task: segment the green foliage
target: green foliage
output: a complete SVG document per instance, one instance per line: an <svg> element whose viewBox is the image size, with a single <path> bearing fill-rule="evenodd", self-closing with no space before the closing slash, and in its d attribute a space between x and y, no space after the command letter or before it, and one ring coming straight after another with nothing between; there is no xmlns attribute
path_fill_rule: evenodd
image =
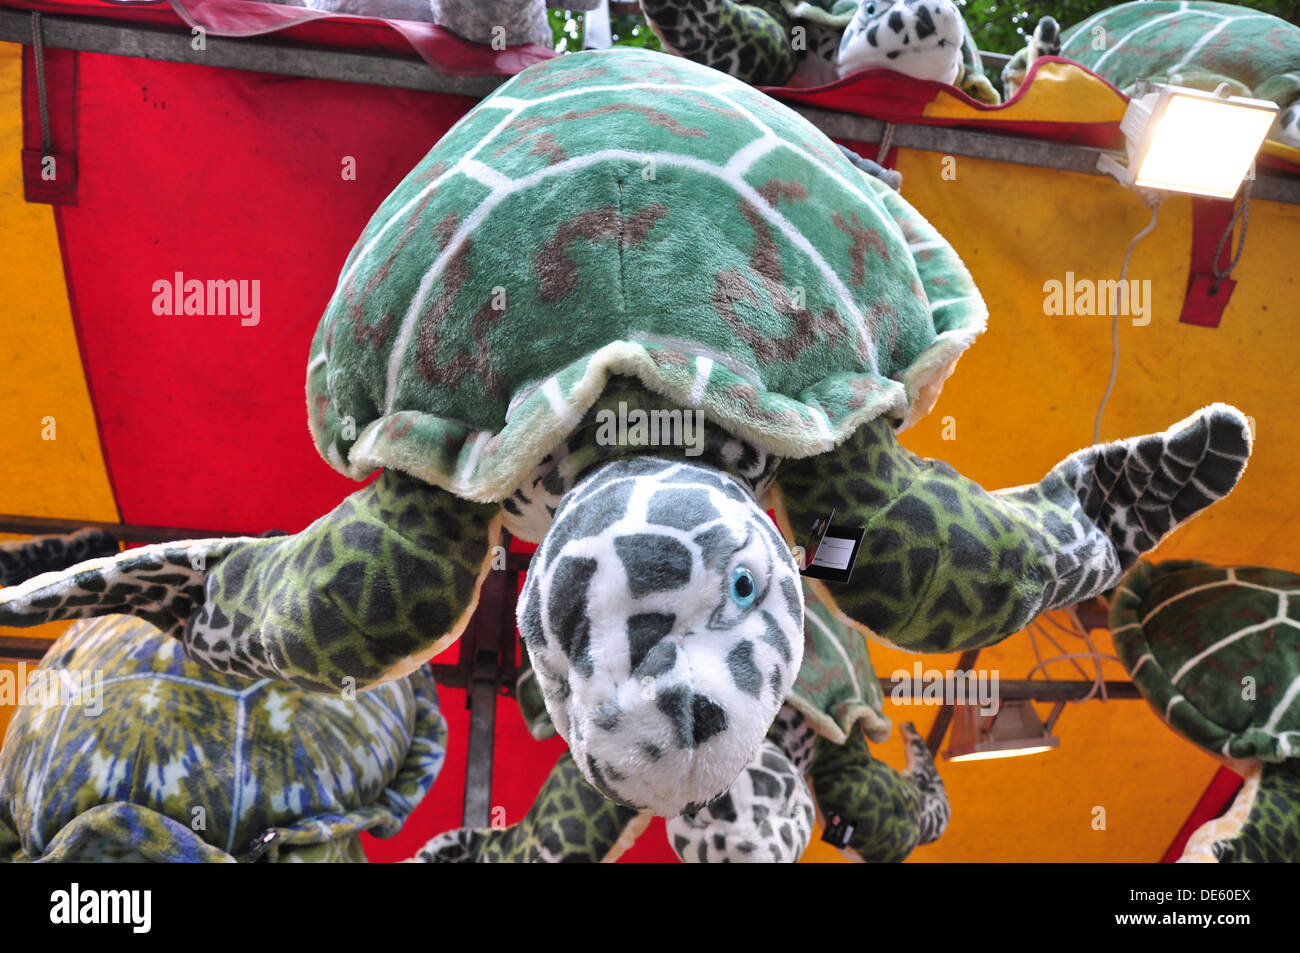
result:
<svg viewBox="0 0 1300 953"><path fill-rule="evenodd" d="M978 47L983 51L1013 54L1023 46L1041 17L1047 15L1055 17L1063 29L1076 24L1102 10L1119 5L1113 0L1049 0L1026 3L1009 3L998 0L957 0ZM1238 0L1237 5L1269 13L1300 25L1300 0Z"/></svg>
<svg viewBox="0 0 1300 953"><path fill-rule="evenodd" d="M611 29L615 45L661 50L661 43L639 15L611 14ZM582 49L584 14L580 11L551 10L549 14L555 42L555 49L559 52L571 52Z"/></svg>

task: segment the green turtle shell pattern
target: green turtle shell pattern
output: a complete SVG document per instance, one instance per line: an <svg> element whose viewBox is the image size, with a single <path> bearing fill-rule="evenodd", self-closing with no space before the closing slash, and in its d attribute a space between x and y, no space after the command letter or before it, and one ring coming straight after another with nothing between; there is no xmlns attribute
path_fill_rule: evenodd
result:
<svg viewBox="0 0 1300 953"><path fill-rule="evenodd" d="M1175 730L1217 757L1279 763L1300 752L1300 574L1259 567L1217 567L1194 561L1169 561L1157 564L1142 562L1132 569L1114 597L1111 613L1112 632L1118 655L1151 706Z"/></svg>
<svg viewBox="0 0 1300 953"><path fill-rule="evenodd" d="M786 702L801 713L815 732L838 746L844 744L854 726L858 724L873 742L884 742L892 731L892 722L883 712L883 695L870 659L867 640L844 624L812 590L804 586L805 641L802 664ZM539 741L554 736L556 731L548 715L537 681L525 652L522 667L516 683L516 699L530 734Z"/></svg>
<svg viewBox="0 0 1300 953"><path fill-rule="evenodd" d="M182 644L146 622L123 615L75 623L49 650L12 721L0 753L0 861L132 860L136 861L363 860L358 831L392 837L431 786L442 765L447 734L429 669L352 696L313 694L270 680L252 681L207 671L186 658Z"/></svg>
<svg viewBox="0 0 1300 953"><path fill-rule="evenodd" d="M580 420L613 374L623 374L781 457L805 457L831 450L863 423L887 413L903 427L929 409L957 358L984 328L987 310L968 272L945 240L895 192L853 166L827 137L797 114L742 82L676 56L618 48L557 58L519 73L461 119L382 204L353 248L313 341L307 375L309 422L320 453L337 469L359 480L378 467L396 468L467 499L489 502L507 497Z"/></svg>
<svg viewBox="0 0 1300 953"><path fill-rule="evenodd" d="M1189 0L1147 0L1118 5L1100 12L1062 33L1060 55L1080 63L1129 94L1139 78L1211 90L1226 80L1235 94L1270 100L1285 106L1300 94L1300 27L1270 14L1230 4Z"/></svg>

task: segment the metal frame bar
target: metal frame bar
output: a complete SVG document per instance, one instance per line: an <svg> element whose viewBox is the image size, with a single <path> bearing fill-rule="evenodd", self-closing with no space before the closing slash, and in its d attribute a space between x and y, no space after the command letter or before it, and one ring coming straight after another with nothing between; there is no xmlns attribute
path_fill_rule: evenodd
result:
<svg viewBox="0 0 1300 953"><path fill-rule="evenodd" d="M266 38L206 38L206 51L194 51L189 31L77 17L41 15L45 46L176 62L461 95L482 98L510 77L501 76L454 76L438 72L419 57L327 49ZM1097 167L1097 158L1105 153L1123 158L1122 154L1093 148L943 126L895 125L894 144L905 148L1103 176ZM879 144L887 124L883 121L817 108L790 104L831 137ZM1300 205L1300 179L1262 174L1255 181L1252 198ZM0 9L0 40L30 44L30 15L25 12ZM998 67L1001 62L997 54L984 54L985 66Z"/></svg>
<svg viewBox="0 0 1300 953"><path fill-rule="evenodd" d="M242 38L206 37L203 52L192 49L190 31L81 17L41 14L44 45L48 47L277 74L457 94L481 99L511 77L507 76L455 76L439 72L419 57L329 49L258 37ZM0 9L0 40L31 44L31 22L29 12Z"/></svg>

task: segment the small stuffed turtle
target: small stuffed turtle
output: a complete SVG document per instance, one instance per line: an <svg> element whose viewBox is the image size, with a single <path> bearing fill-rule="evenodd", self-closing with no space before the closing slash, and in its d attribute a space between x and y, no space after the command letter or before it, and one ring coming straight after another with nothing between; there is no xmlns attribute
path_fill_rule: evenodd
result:
<svg viewBox="0 0 1300 953"><path fill-rule="evenodd" d="M442 765L447 732L428 667L362 694L325 696L267 679L255 681L215 673L185 658L183 645L142 619L112 616L73 624L28 677L24 700L14 715L0 753L0 861L365 861L358 832L392 837L430 788Z"/></svg>
<svg viewBox="0 0 1300 953"><path fill-rule="evenodd" d="M1200 827L1188 841L1182 860L1217 862L1300 862L1300 574L1259 567L1218 567L1196 561L1169 561L1157 564L1142 562L1133 568L1115 594L1111 612L1111 626L1117 653L1147 702L1175 731L1244 775L1245 784L1227 814Z"/></svg>
<svg viewBox="0 0 1300 953"><path fill-rule="evenodd" d="M1236 5L1198 0L1143 0L1111 7L1066 30L1060 36L1059 55L1079 63L1131 96L1139 79L1213 92L1225 83L1230 94L1277 102L1281 110L1269 138L1300 149L1300 26L1272 15ZM1004 70L1003 78L1022 77L1028 66L1029 48L1018 53Z"/></svg>
<svg viewBox="0 0 1300 953"><path fill-rule="evenodd" d="M954 0L818 0L762 0L746 4L731 0L696 0L685 5L678 0L640 0L647 22L669 51L759 86L816 86L871 68L890 69L915 78L955 85L979 101L997 105L1001 98L983 71L978 49Z"/></svg>
<svg viewBox="0 0 1300 953"><path fill-rule="evenodd" d="M793 543L807 552L828 516L865 534L851 581L812 585L858 631L915 651L949 652L996 643L1040 613L1109 589L1145 549L1233 488L1250 454L1247 420L1237 409L1214 404L1165 433L1079 450L1035 484L996 494L901 447L895 434L929 410L957 359L984 327L987 310L969 274L947 242L888 186L860 170L801 116L735 79L678 58L626 48L561 57L523 71L470 111L381 205L350 256L312 344L307 370L309 425L323 458L353 479L379 476L301 532L287 537L195 540L144 547L0 590L0 626L130 611L182 640L191 659L217 672L290 681L309 690L365 689L411 672L458 638L473 613L501 528L540 545L518 605L518 622L550 714L587 780L612 799L667 817L698 809L725 791L755 756L800 670L805 613Z"/></svg>
<svg viewBox="0 0 1300 953"><path fill-rule="evenodd" d="M903 725L909 764L902 774L872 757L865 739L884 741L892 726L882 710L883 698L864 640L812 594L805 592L806 633L803 663L791 693L754 759L722 796L698 811L667 820L667 834L674 851L683 862L795 862L809 845L815 817L836 836L837 844L850 859L883 862L902 861L917 844L935 841L946 827L950 809L931 755L911 724ZM616 858L644 828L647 818L604 799L582 779L567 752L558 762L526 817L516 826L495 830L456 829L436 836L423 848L418 859L429 862L513 862L608 861ZM525 664L516 683L520 711L534 737L541 740L555 735L531 670Z"/></svg>

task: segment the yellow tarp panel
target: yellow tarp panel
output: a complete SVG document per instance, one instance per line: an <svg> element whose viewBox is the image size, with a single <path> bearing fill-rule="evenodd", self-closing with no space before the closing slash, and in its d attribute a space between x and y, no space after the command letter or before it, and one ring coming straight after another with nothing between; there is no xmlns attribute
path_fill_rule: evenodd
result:
<svg viewBox="0 0 1300 953"><path fill-rule="evenodd" d="M51 206L24 202L21 168L21 45L0 43L0 263L0 298L6 305L0 312L0 394L0 457L5 471L0 483L0 513L116 521L118 515L105 470L70 313L54 216ZM21 631L23 635L57 637L68 623L57 623ZM6 729L12 709L0 704L0 735Z"/></svg>

